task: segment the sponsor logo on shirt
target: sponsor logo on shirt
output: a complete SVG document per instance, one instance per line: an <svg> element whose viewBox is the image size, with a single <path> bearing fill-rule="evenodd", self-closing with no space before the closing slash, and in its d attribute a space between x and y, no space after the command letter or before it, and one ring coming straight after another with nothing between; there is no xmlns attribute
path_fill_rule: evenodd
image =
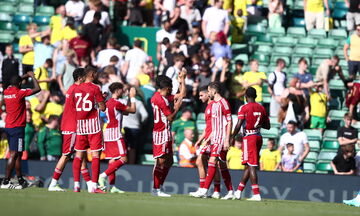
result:
<svg viewBox="0 0 360 216"><path fill-rule="evenodd" d="M4 99L11 99L16 98L16 94L11 94L13 95L4 95Z"/></svg>

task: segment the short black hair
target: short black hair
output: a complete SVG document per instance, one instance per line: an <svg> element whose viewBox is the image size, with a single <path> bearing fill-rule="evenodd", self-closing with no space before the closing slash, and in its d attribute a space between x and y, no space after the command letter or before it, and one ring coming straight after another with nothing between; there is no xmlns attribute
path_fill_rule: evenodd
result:
<svg viewBox="0 0 360 216"><path fill-rule="evenodd" d="M235 63L235 65L239 65L244 66L244 61L242 60L236 60Z"/></svg>
<svg viewBox="0 0 360 216"><path fill-rule="evenodd" d="M53 121L59 121L59 116L55 115L50 115L48 119L47 123L51 123Z"/></svg>
<svg viewBox="0 0 360 216"><path fill-rule="evenodd" d="M124 85L122 83L118 82L116 82L112 83L109 87L109 89L111 93L115 93L115 91L119 89L123 89Z"/></svg>
<svg viewBox="0 0 360 216"><path fill-rule="evenodd" d="M83 68L76 68L73 72L73 78L75 82L77 81L81 78L85 76L85 69Z"/></svg>
<svg viewBox="0 0 360 216"><path fill-rule="evenodd" d="M115 55L114 55L110 58L110 62L118 62L119 60L119 58Z"/></svg>
<svg viewBox="0 0 360 216"><path fill-rule="evenodd" d="M251 87L250 86L247 90L246 88L245 96L246 94L246 97L256 99L257 96L255 88Z"/></svg>
<svg viewBox="0 0 360 216"><path fill-rule="evenodd" d="M203 87L199 88L199 92L208 92L208 86L201 86Z"/></svg>
<svg viewBox="0 0 360 216"><path fill-rule="evenodd" d="M45 60L45 62L48 66L48 67L52 68L53 66L53 60L50 58L49 58Z"/></svg>
<svg viewBox="0 0 360 216"><path fill-rule="evenodd" d="M269 138L268 141L272 142L275 146L275 139L273 138Z"/></svg>
<svg viewBox="0 0 360 216"><path fill-rule="evenodd" d="M215 82L211 82L208 87L215 90L217 93L221 94L222 86L221 88L221 83L217 81L213 81Z"/></svg>
<svg viewBox="0 0 360 216"><path fill-rule="evenodd" d="M11 77L10 80L10 85L17 86L19 86L22 80L22 78L20 76L16 75L15 75Z"/></svg>
<svg viewBox="0 0 360 216"><path fill-rule="evenodd" d="M96 73L97 71L98 70L94 67L92 66L88 66L86 67L85 68L85 75L87 75L91 72L92 72Z"/></svg>
<svg viewBox="0 0 360 216"><path fill-rule="evenodd" d="M297 126L297 123L295 121L291 120L286 124L290 124L296 126Z"/></svg>
<svg viewBox="0 0 360 216"><path fill-rule="evenodd" d="M101 20L101 12L95 12L93 18L96 19Z"/></svg>
<svg viewBox="0 0 360 216"><path fill-rule="evenodd" d="M287 143L286 146L287 148L291 146L295 146L294 145L293 143Z"/></svg>
<svg viewBox="0 0 360 216"><path fill-rule="evenodd" d="M282 64L286 65L286 63L284 59L282 58L278 58L276 61L276 65L280 64L278 63L284 63Z"/></svg>
<svg viewBox="0 0 360 216"><path fill-rule="evenodd" d="M172 88L173 84L172 86L172 80L168 77L165 75L159 75L156 79L156 87L160 89L168 88Z"/></svg>
<svg viewBox="0 0 360 216"><path fill-rule="evenodd" d="M142 46L142 41L138 39L137 38L134 42L134 47L136 47L141 48Z"/></svg>

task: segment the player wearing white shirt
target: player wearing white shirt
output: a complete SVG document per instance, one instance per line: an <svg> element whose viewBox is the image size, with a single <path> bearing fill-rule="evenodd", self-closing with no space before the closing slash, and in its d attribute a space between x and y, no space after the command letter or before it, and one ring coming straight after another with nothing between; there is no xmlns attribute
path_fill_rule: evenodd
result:
<svg viewBox="0 0 360 216"><path fill-rule="evenodd" d="M214 0L214 6L206 9L203 16L202 26L202 30L204 34L205 38L209 38L211 32L215 32L217 33L221 31L222 31L227 35L229 30L230 22L228 18L228 13L227 11L222 9L223 1L224 0Z"/></svg>

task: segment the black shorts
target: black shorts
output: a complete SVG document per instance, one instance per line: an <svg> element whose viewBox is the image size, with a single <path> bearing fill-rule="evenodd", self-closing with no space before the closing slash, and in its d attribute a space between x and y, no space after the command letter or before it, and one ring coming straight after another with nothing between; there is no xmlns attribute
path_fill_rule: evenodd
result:
<svg viewBox="0 0 360 216"><path fill-rule="evenodd" d="M349 75L352 75L355 79L357 72L360 72L360 61L349 61L348 63L349 71Z"/></svg>
<svg viewBox="0 0 360 216"><path fill-rule="evenodd" d="M13 128L5 128L5 130L4 130L7 136L8 140L9 148L11 151L15 151L20 152L24 151L24 141L25 131L25 127L17 127Z"/></svg>
<svg viewBox="0 0 360 216"><path fill-rule="evenodd" d="M32 65L22 64L23 72L23 74L25 74L30 71L34 71L33 66L35 65Z"/></svg>

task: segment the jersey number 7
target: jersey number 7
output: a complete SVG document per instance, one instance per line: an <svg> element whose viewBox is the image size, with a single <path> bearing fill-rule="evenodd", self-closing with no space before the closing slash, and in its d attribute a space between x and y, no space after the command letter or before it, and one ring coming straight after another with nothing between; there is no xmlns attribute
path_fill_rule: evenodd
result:
<svg viewBox="0 0 360 216"><path fill-rule="evenodd" d="M261 116L261 112L253 112L253 115L258 117L257 118L257 119L254 125L254 128L258 128L257 127L260 121Z"/></svg>
<svg viewBox="0 0 360 216"><path fill-rule="evenodd" d="M88 92L84 97L83 97L82 93L75 93L76 103L76 111L91 111L92 107L92 101L88 100L89 94ZM80 106L81 103L81 108Z"/></svg>

